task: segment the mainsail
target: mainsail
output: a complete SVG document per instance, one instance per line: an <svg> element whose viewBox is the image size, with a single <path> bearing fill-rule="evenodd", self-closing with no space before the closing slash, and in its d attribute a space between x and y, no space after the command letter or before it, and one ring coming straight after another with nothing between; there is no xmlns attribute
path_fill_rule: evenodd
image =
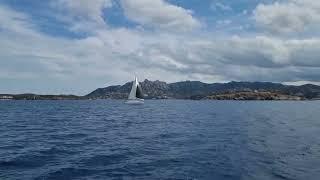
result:
<svg viewBox="0 0 320 180"><path fill-rule="evenodd" d="M136 93L136 97L142 99L143 99L143 94L141 86L138 84L137 86Z"/></svg>
<svg viewBox="0 0 320 180"><path fill-rule="evenodd" d="M133 82L131 91L128 98L130 100L138 99L142 99L143 98L143 94L142 91L141 86L140 86L138 81L136 77L135 80Z"/></svg>

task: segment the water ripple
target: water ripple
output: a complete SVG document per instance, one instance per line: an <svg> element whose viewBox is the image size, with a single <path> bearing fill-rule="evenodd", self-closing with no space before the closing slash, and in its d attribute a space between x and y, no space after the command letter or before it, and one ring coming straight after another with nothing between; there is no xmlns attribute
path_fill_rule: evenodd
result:
<svg viewBox="0 0 320 180"><path fill-rule="evenodd" d="M0 180L29 179L121 179L205 179L234 180L243 179L247 180L292 179L306 179L317 180L320 175L319 169L320 165L320 101L300 102L283 101L279 102L263 102L253 101L247 102L225 101L184 101L180 100L154 101L147 101L143 106L128 106L121 101L107 100L95 101L10 101L0 102Z"/></svg>

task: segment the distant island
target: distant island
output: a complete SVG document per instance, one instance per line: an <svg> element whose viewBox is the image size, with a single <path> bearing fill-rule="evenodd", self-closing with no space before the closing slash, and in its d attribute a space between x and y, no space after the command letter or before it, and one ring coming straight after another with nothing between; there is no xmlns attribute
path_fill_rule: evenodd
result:
<svg viewBox="0 0 320 180"><path fill-rule="evenodd" d="M145 99L176 99L211 100L320 100L320 86L309 84L298 86L279 84L281 83L263 82L242 82L216 83L209 84L198 81L187 81L172 83L168 83L161 81L149 81L147 79L140 83L143 90ZM84 96L66 95L48 95L26 94L0 94L0 100L69 100L102 99L126 99L131 88L132 82L129 82L123 85L110 86L102 88L99 88Z"/></svg>

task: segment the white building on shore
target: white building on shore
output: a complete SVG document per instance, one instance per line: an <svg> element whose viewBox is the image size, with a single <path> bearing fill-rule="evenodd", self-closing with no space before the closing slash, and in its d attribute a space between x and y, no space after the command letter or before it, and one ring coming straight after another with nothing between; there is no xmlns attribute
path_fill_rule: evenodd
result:
<svg viewBox="0 0 320 180"><path fill-rule="evenodd" d="M4 96L0 96L0 100L13 100L13 96L3 95Z"/></svg>

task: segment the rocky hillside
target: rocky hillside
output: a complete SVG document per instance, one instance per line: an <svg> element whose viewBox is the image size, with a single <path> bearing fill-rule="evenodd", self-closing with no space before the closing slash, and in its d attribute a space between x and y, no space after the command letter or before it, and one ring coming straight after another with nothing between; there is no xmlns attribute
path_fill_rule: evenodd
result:
<svg viewBox="0 0 320 180"><path fill-rule="evenodd" d="M218 100L304 100L305 98L297 96L287 95L279 93L271 92L235 92L231 93L227 93L211 95L206 97L205 99Z"/></svg>
<svg viewBox="0 0 320 180"><path fill-rule="evenodd" d="M277 83L265 82L240 82L218 83L209 84L197 81L187 81L172 83L168 83L160 81L149 81L147 79L140 83L146 99L165 99L169 98L180 99L211 99L216 99L212 97L218 97L217 95L235 94L244 96L249 95L258 99L262 95L271 94L273 98L279 97L283 99L286 97L294 99L320 99L320 86L310 84L299 86L290 86ZM86 96L87 98L96 99L102 98L123 99L127 98L131 88L132 82L130 82L123 85L111 86L97 89ZM245 92L251 92L249 93L243 93Z"/></svg>

